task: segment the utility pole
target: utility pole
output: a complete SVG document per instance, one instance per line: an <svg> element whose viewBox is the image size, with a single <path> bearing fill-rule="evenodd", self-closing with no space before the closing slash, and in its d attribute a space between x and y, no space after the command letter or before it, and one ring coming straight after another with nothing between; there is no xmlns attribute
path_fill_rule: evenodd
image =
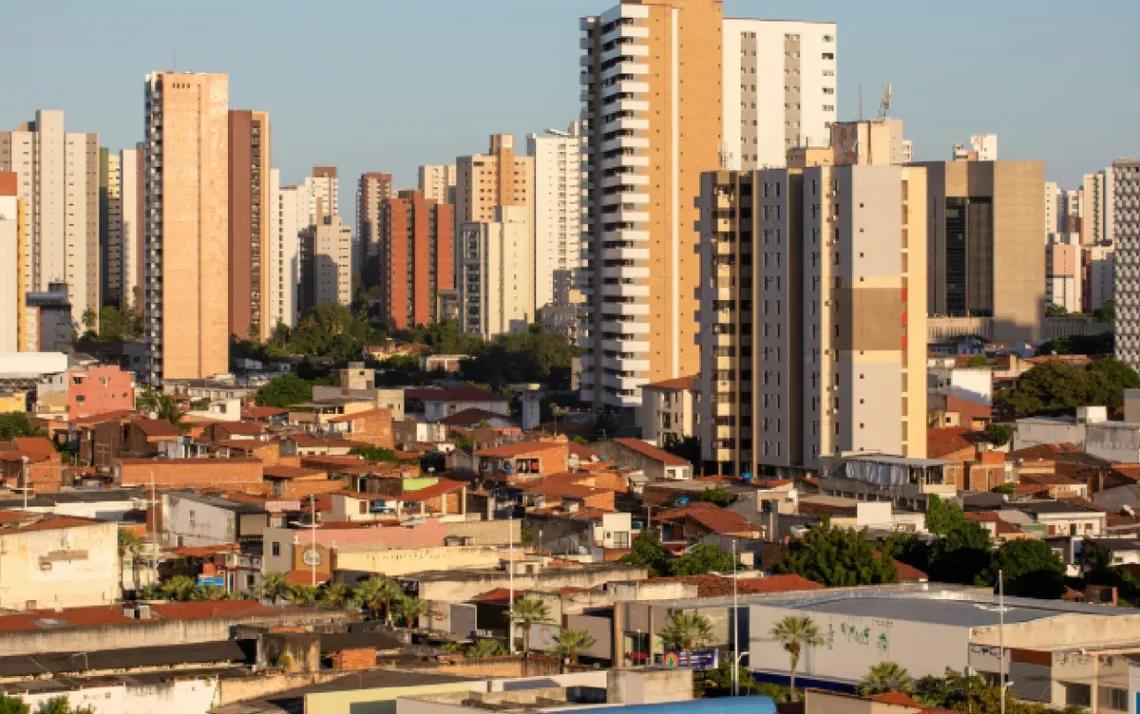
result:
<svg viewBox="0 0 1140 714"><path fill-rule="evenodd" d="M159 503L156 497L156 492L155 479L152 469L149 473L151 496L148 504L151 510L151 543L152 547L151 560L154 582L157 583L159 579L157 561L159 549L157 539L157 528L158 524L157 520Z"/></svg>
<svg viewBox="0 0 1140 714"><path fill-rule="evenodd" d="M309 563L311 571L311 583L313 587L317 586L316 568L318 556L316 537L316 532L319 525L316 520L317 514L315 499L315 494L310 494L311 506L311 516L310 523L307 525L300 521L291 523L292 525L310 529L311 533L311 544L307 559Z"/></svg>
<svg viewBox="0 0 1140 714"><path fill-rule="evenodd" d="M998 581L999 593L999 683L1000 705L1000 714L1005 714L1006 710L1006 674L1004 644L1004 575L1002 570L999 570L999 577Z"/></svg>
<svg viewBox="0 0 1140 714"><path fill-rule="evenodd" d="M514 602L515 598L514 581L514 548L513 525L513 505L508 516L508 530L509 542L508 563L509 585L508 620L508 630L509 652L512 656L515 652L514 625Z"/></svg>
<svg viewBox="0 0 1140 714"><path fill-rule="evenodd" d="M28 456L25 455L21 457L22 467L22 482L21 486L18 490L23 492L23 509L26 513L28 506L28 493L30 489L28 483L28 468L29 460Z"/></svg>
<svg viewBox="0 0 1140 714"><path fill-rule="evenodd" d="M739 696L739 662L740 658L739 645L738 612L738 600L737 579L738 575L737 554L737 541L733 538L732 545L733 569L733 615L732 619L733 635L733 666L731 671L732 675L732 697Z"/></svg>

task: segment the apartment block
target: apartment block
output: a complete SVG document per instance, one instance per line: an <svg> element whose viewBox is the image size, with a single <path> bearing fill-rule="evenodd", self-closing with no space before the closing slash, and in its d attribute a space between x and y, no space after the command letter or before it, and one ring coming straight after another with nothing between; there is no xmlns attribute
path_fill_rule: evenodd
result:
<svg viewBox="0 0 1140 714"><path fill-rule="evenodd" d="M927 300L931 316L992 318L994 342L1034 342L1042 337L1045 308L1045 253L1041 248L1045 217L1044 196L1044 163L1032 161L1002 161L986 162L960 161L915 164L927 168L928 188Z"/></svg>
<svg viewBox="0 0 1140 714"><path fill-rule="evenodd" d="M440 320L440 293L455 289L455 274L453 228L453 206L425 199L420 191L401 191L396 197L386 199L381 213L384 224L380 232L379 255L379 283L380 309L384 320L392 329L404 329L419 325L426 325Z"/></svg>
<svg viewBox="0 0 1140 714"><path fill-rule="evenodd" d="M846 452L871 451L906 457L926 456L926 283L926 171L919 167L857 165L704 173L701 198L700 376L700 432L706 469L728 474L779 473L818 468L823 457Z"/></svg>
<svg viewBox="0 0 1140 714"><path fill-rule="evenodd" d="M723 168L748 170L785 166L787 151L795 147L827 146L830 135L830 128L837 120L837 27L835 23L725 18L723 28L724 149L726 154Z"/></svg>
<svg viewBox="0 0 1140 714"><path fill-rule="evenodd" d="M118 303L122 301L122 248L121 157L102 146L99 150L99 218L100 238L99 242L100 274L103 281L99 291L105 301Z"/></svg>
<svg viewBox="0 0 1140 714"><path fill-rule="evenodd" d="M1069 189L1060 191L1059 198L1058 218L1059 224L1057 233L1068 234L1079 234L1082 229L1083 201L1083 193L1081 189Z"/></svg>
<svg viewBox="0 0 1140 714"><path fill-rule="evenodd" d="M143 282L143 224L143 202L141 192L143 185L143 159L145 152L137 148L121 150L119 154L120 176L120 208L119 243L121 272L118 279L120 286L120 304L124 307L131 307L140 310L142 305L141 286Z"/></svg>
<svg viewBox="0 0 1140 714"><path fill-rule="evenodd" d="M533 242L530 235L531 217L527 208L522 206L501 206L495 210L495 220L486 222L467 222L460 224L457 242L459 252L456 257L460 330L488 340L500 334L524 331L535 319L534 283L530 278L534 271Z"/></svg>
<svg viewBox="0 0 1140 714"><path fill-rule="evenodd" d="M370 172L361 175L358 185L357 208L357 239L362 245L361 265L365 259L377 256L380 250L381 230L383 219L381 213L383 204L393 196L391 173ZM372 279L365 276L365 284L370 284Z"/></svg>
<svg viewBox="0 0 1140 714"><path fill-rule="evenodd" d="M1080 245L1054 242L1046 246L1046 304L1060 307L1071 313L1081 311L1083 302L1082 269L1082 251Z"/></svg>
<svg viewBox="0 0 1140 714"><path fill-rule="evenodd" d="M146 75L143 210L146 221L144 228L143 313L149 352L151 384L160 385L166 380L206 378L228 372L229 324L229 131L227 75L159 71Z"/></svg>
<svg viewBox="0 0 1140 714"><path fill-rule="evenodd" d="M323 219L339 215L339 186L338 173L336 167L329 167L314 167L310 176L305 179L311 202L309 206L312 225L319 225Z"/></svg>
<svg viewBox="0 0 1140 714"><path fill-rule="evenodd" d="M1081 226L1080 230L1082 245L1111 245L1113 241L1114 210L1113 201L1113 174L1111 170L1106 170L1083 176L1081 192L1082 196Z"/></svg>
<svg viewBox="0 0 1140 714"><path fill-rule="evenodd" d="M951 159L956 160L979 161L998 161L998 138L996 134L983 134L981 135L971 135L969 144L958 144L954 145Z"/></svg>
<svg viewBox="0 0 1140 714"><path fill-rule="evenodd" d="M270 219L268 307L271 330L280 324L291 328L296 326L300 308L299 287L301 280L301 260L300 253L301 233L308 225L308 202L302 199L302 189L298 187L281 187L279 170L271 168L269 181L270 189Z"/></svg>
<svg viewBox="0 0 1140 714"><path fill-rule="evenodd" d="M576 275L580 260L581 208L581 138L578 122L573 122L565 132L547 129L545 136L528 135L528 154L534 161L535 297L538 308L558 303L557 297L566 295L576 287Z"/></svg>
<svg viewBox="0 0 1140 714"><path fill-rule="evenodd" d="M887 117L879 119L848 122L838 122L832 125L830 144L834 154L832 163L836 165L902 165L910 162L912 158L912 147L904 137L904 125L901 119Z"/></svg>
<svg viewBox="0 0 1140 714"><path fill-rule="evenodd" d="M1051 235L1058 231L1059 223L1059 212L1060 190L1059 185L1055 182L1047 182L1045 184L1044 198L1045 202L1045 216L1044 241L1048 243Z"/></svg>
<svg viewBox="0 0 1140 714"><path fill-rule="evenodd" d="M22 351L21 341L24 300L24 267L21 258L24 237L22 233L24 217L20 214L24 202L18 195L18 175L13 172L0 172L0 353L11 353Z"/></svg>
<svg viewBox="0 0 1140 714"><path fill-rule="evenodd" d="M271 224L271 132L268 112L232 109L229 113L229 333L243 339L268 340L274 326L269 303Z"/></svg>
<svg viewBox="0 0 1140 714"><path fill-rule="evenodd" d="M1082 311L1088 314L1093 314L1107 301L1113 299L1115 286L1115 248L1111 245L1095 245L1084 247L1082 251Z"/></svg>
<svg viewBox="0 0 1140 714"><path fill-rule="evenodd" d="M696 311L699 270L696 197L700 194L700 172L718 165L723 125L722 3L718 0L630 0L580 22L582 34L583 230L582 285L586 300L583 308L581 397L592 405L633 412L640 405L640 388L647 383L683 377L698 363Z"/></svg>
<svg viewBox="0 0 1140 714"><path fill-rule="evenodd" d="M1116 254L1115 306L1115 345L1117 358L1125 362L1135 369L1140 369L1140 156L1117 159L1112 164L1114 227L1114 239Z"/></svg>
<svg viewBox="0 0 1140 714"><path fill-rule="evenodd" d="M452 165L420 165L418 173L418 187L425 200L434 200L438 203L455 204L456 180L456 165Z"/></svg>
<svg viewBox="0 0 1140 714"><path fill-rule="evenodd" d="M347 307L351 302L352 241L351 228L336 215L326 218L318 225L309 227L301 233L300 254L302 269L302 309L307 310L326 303L336 303Z"/></svg>
<svg viewBox="0 0 1140 714"><path fill-rule="evenodd" d="M528 156L516 155L513 135L506 134L491 135L489 153L485 155L464 156L456 160L455 214L457 225L469 222L490 222L496 220L496 209L500 206L519 206L527 208L528 217L533 211L534 158Z"/></svg>
<svg viewBox="0 0 1140 714"><path fill-rule="evenodd" d="M39 110L34 120L10 132L0 132L0 170L18 174L18 195L27 202L28 227L25 277L28 291L45 290L54 282L68 282L75 328L81 329L84 314L89 308L97 315L100 304L99 151L98 134L65 132L64 112L55 110Z"/></svg>

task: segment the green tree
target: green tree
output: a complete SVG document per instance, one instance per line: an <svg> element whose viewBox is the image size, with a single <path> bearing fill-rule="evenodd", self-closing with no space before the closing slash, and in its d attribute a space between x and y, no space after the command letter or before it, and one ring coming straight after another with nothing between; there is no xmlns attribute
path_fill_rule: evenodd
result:
<svg viewBox="0 0 1140 714"><path fill-rule="evenodd" d="M1062 305L1056 304L1051 304L1046 306L1046 317L1067 317L1069 313L1067 309Z"/></svg>
<svg viewBox="0 0 1140 714"><path fill-rule="evenodd" d="M723 573L732 571L735 565L732 553L714 545L698 545L689 549L684 555L674 562L671 571L674 576L687 576L705 574L715 572Z"/></svg>
<svg viewBox="0 0 1140 714"><path fill-rule="evenodd" d="M478 659L502 656L507 654L507 649L498 641L487 639L481 639L468 646L464 653L465 658Z"/></svg>
<svg viewBox="0 0 1140 714"><path fill-rule="evenodd" d="M360 456L364 459L371 462L379 462L398 463L400 459L396 451L386 448L367 445L352 448L349 452L352 455Z"/></svg>
<svg viewBox="0 0 1140 714"><path fill-rule="evenodd" d="M321 605L330 608L342 608L350 598L351 592L349 588L346 584L337 582L331 582L321 589L320 596Z"/></svg>
<svg viewBox="0 0 1140 714"><path fill-rule="evenodd" d="M701 450L701 443L699 438L695 436L690 436L682 438L678 438L675 434L669 434L665 440L663 447L665 451L684 459L688 461L692 464L698 464L702 461Z"/></svg>
<svg viewBox="0 0 1140 714"><path fill-rule="evenodd" d="M1003 388L995 394L994 405L1014 412L1018 416L1055 415L1069 413L1079 406L1100 405L1119 407L1123 399L1123 390L1140 384L1140 376L1125 365L1113 359L1106 359L1095 363L1086 370L1070 364L1052 361L1037 365L1022 375L1014 386Z"/></svg>
<svg viewBox="0 0 1140 714"><path fill-rule="evenodd" d="M213 601L226 600L230 599L229 595L224 587L214 584L205 584L197 586L190 596L190 600L195 601Z"/></svg>
<svg viewBox="0 0 1140 714"><path fill-rule="evenodd" d="M789 655L790 674L789 687L792 700L796 700L795 677L797 667L804 650L823 645L824 641L815 622L810 617L792 616L787 616L775 624L770 631L770 635Z"/></svg>
<svg viewBox="0 0 1140 714"><path fill-rule="evenodd" d="M0 693L0 714L30 714L30 707L19 698Z"/></svg>
<svg viewBox="0 0 1140 714"><path fill-rule="evenodd" d="M397 583L389 579L375 576L359 583L353 591L353 599L358 602L369 611L370 615L374 618L383 609L386 624L392 626L392 605L404 597L404 593Z"/></svg>
<svg viewBox="0 0 1140 714"><path fill-rule="evenodd" d="M1016 492L1016 482L1005 482L991 489L991 493L997 493L1008 496L1013 496Z"/></svg>
<svg viewBox="0 0 1140 714"><path fill-rule="evenodd" d="M1106 358L1093 363L1088 369L1088 375L1091 382L1092 397L1095 403L1117 409L1123 407L1123 397L1125 390L1140 388L1140 374L1125 363L1115 358Z"/></svg>
<svg viewBox="0 0 1140 714"><path fill-rule="evenodd" d="M928 496L925 521L927 530L936 535L944 536L952 530L965 522L964 514L961 508L953 504L945 502L937 495Z"/></svg>
<svg viewBox="0 0 1140 714"><path fill-rule="evenodd" d="M722 485L718 485L717 487L692 494L690 497L692 502L708 502L723 508L728 506L736 501L736 497L728 492Z"/></svg>
<svg viewBox="0 0 1140 714"><path fill-rule="evenodd" d="M1115 322L1115 300L1111 298L1102 303L1102 305L1094 311L1093 317L1095 322L1100 323L1107 323L1111 324Z"/></svg>
<svg viewBox="0 0 1140 714"><path fill-rule="evenodd" d="M416 625L419 618L427 612L427 608L425 603L417 598L413 597L403 597L395 602L393 605L394 614L397 619L402 622L407 629L412 630Z"/></svg>
<svg viewBox="0 0 1140 714"><path fill-rule="evenodd" d="M958 673L952 667L947 667L943 677L926 676L916 682L916 697L923 704L932 708L959 711L976 712L980 711L980 698L987 686L985 679L976 673L966 676Z"/></svg>
<svg viewBox="0 0 1140 714"><path fill-rule="evenodd" d="M916 690L916 686L907 669L894 662L885 661L871 667L867 674L863 677L858 686L859 693L864 696L870 696L887 692L900 692L907 695L913 695Z"/></svg>
<svg viewBox="0 0 1140 714"><path fill-rule="evenodd" d="M669 570L668 555L655 534L648 529L644 529L636 537L629 553L620 558L620 562L630 564L643 566L647 568L649 577L663 577Z"/></svg>
<svg viewBox="0 0 1140 714"><path fill-rule="evenodd" d="M550 613L549 606L545 601L531 598L525 598L514 602L511 607L510 614L512 623L518 623L522 625L523 633L523 649L524 657L529 657L530 651L530 636L533 624L550 622ZM513 629L509 636L513 638Z"/></svg>
<svg viewBox="0 0 1140 714"><path fill-rule="evenodd" d="M293 584L286 595L286 598L295 605L302 606L308 606L316 603L320 595L320 591L319 587L309 584Z"/></svg>
<svg viewBox="0 0 1140 714"><path fill-rule="evenodd" d="M986 428L985 433L988 440L996 446L1002 447L1008 444L1012 441L1015 431L1015 427L1010 424L991 423Z"/></svg>
<svg viewBox="0 0 1140 714"><path fill-rule="evenodd" d="M292 374L286 374L272 380L259 389L256 395L256 401L259 406L266 406L284 408L298 403L307 402L312 399L312 385Z"/></svg>
<svg viewBox="0 0 1140 714"><path fill-rule="evenodd" d="M564 628L555 636L555 652L561 657L568 660L571 664L576 665L581 652L590 648L596 644L596 639L586 630L570 628Z"/></svg>
<svg viewBox="0 0 1140 714"><path fill-rule="evenodd" d="M945 534L935 540L931 547L927 572L934 581L979 585L984 586L992 584L993 547L989 531L979 523L968 521L963 520L954 524Z"/></svg>
<svg viewBox="0 0 1140 714"><path fill-rule="evenodd" d="M779 573L799 575L829 587L850 587L898 582L898 571L891 556L876 553L866 537L866 529L833 528L826 519L822 524L811 527L803 537L794 539L789 543L785 559L775 570Z"/></svg>
<svg viewBox="0 0 1140 714"><path fill-rule="evenodd" d="M710 621L699 613L678 611L672 614L660 634L666 649L675 651L679 650L683 652L687 661L693 651L704 647L711 643L713 635Z"/></svg>
<svg viewBox="0 0 1140 714"><path fill-rule="evenodd" d="M14 412L0 413L0 441L9 441L15 438L34 436L45 436L46 433L33 427L29 421L26 413Z"/></svg>
<svg viewBox="0 0 1140 714"><path fill-rule="evenodd" d="M184 602L193 600L198 587L197 581L190 577L182 575L176 575L162 583L160 591L164 598Z"/></svg>
<svg viewBox="0 0 1140 714"><path fill-rule="evenodd" d="M278 602L289 594L291 588L291 584L285 574L277 572L270 572L262 576L259 591L260 596L274 603Z"/></svg>
<svg viewBox="0 0 1140 714"><path fill-rule="evenodd" d="M972 369L985 368L989 366L988 358L982 354L978 354L970 357L966 365L967 367Z"/></svg>
<svg viewBox="0 0 1140 714"><path fill-rule="evenodd" d="M1019 539L1006 542L998 549L993 569L1002 571L1005 581L1005 590L1008 595L1048 599L1059 598L1064 591L1065 566L1044 540L1030 539Z"/></svg>

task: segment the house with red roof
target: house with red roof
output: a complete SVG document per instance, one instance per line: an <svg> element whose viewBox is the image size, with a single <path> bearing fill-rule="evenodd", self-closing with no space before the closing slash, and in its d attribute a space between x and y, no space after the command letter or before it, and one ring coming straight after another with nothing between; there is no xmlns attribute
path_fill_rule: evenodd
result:
<svg viewBox="0 0 1140 714"><path fill-rule="evenodd" d="M603 458L621 467L641 470L649 480L687 480L693 478L692 464L688 461L640 439L628 438L612 438L591 445L591 448Z"/></svg>
<svg viewBox="0 0 1140 714"><path fill-rule="evenodd" d="M722 508L712 503L699 501L677 508L663 511L653 517L653 524L663 526L663 540L674 541L693 541L712 535L746 539L758 539L763 537L763 528L749 521L739 514Z"/></svg>
<svg viewBox="0 0 1140 714"><path fill-rule="evenodd" d="M562 435L533 441L508 443L490 448L476 450L473 455L473 470L485 477L498 477L508 481L523 481L566 472L569 465L569 450L567 440Z"/></svg>

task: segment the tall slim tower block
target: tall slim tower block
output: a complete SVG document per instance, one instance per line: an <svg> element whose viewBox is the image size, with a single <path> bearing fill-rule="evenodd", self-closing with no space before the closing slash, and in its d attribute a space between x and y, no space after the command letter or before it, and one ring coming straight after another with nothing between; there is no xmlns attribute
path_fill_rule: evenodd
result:
<svg viewBox="0 0 1140 714"><path fill-rule="evenodd" d="M383 228L380 232L379 253L379 288L381 314L386 323L395 330L429 324L440 320L440 292L454 290L453 206L425 199L419 191L401 191L398 196L385 200L382 212Z"/></svg>
<svg viewBox="0 0 1140 714"><path fill-rule="evenodd" d="M358 186L357 211L357 239L362 247L361 261L376 257L379 253L383 219L381 214L384 203L393 196L391 173L371 172L361 175ZM370 285L375 283L375 276L364 276L365 284Z"/></svg>
<svg viewBox="0 0 1140 714"><path fill-rule="evenodd" d="M1140 369L1140 157L1127 157L1114 161L1111 170L1113 187L1114 237L1116 249L1115 301L1116 357L1135 369Z"/></svg>
<svg viewBox="0 0 1140 714"><path fill-rule="evenodd" d="M269 114L261 111L233 110L229 113L229 333L243 339L267 340L275 324L270 314L269 296L271 231L272 227L270 182L271 142Z"/></svg>
<svg viewBox="0 0 1140 714"><path fill-rule="evenodd" d="M534 160L535 301L539 308L558 302L557 296L565 297L575 287L580 258L581 213L580 208L581 186L581 140L578 123L574 121L565 132L547 130L546 136L528 135L528 153Z"/></svg>
<svg viewBox="0 0 1140 714"><path fill-rule="evenodd" d="M144 270L143 309L152 384L161 385L165 380L203 378L228 372L229 296L228 248L229 164L228 78L227 74L206 74L160 71L145 76L144 206Z"/></svg>
<svg viewBox="0 0 1140 714"><path fill-rule="evenodd" d="M697 209L701 172L719 165L723 122L722 3L718 0L629 0L581 21L582 40L583 222L583 290L586 296L580 341L587 353L582 359L581 398L597 407L633 411L640 403L640 388L649 382L685 376L698 361L696 292L699 281Z"/></svg>

